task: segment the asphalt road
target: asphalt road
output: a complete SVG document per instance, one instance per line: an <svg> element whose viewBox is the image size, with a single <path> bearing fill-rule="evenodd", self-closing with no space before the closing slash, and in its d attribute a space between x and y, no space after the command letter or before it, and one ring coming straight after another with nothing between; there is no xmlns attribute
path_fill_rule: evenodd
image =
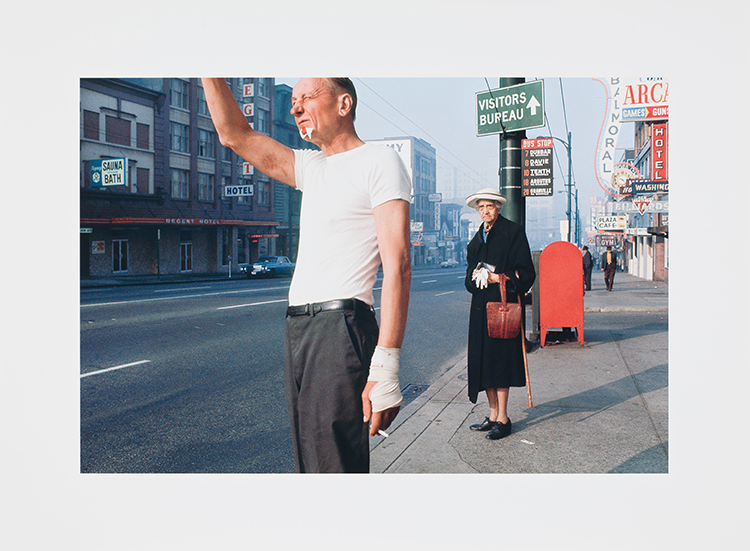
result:
<svg viewBox="0 0 750 551"><path fill-rule="evenodd" d="M292 473L294 468L282 378L283 366L282 347L289 278L252 280L236 279L203 283L131 286L81 290L81 369L80 392L81 428L81 472L120 473ZM414 270L407 332L402 351L401 384L408 401L448 370L466 346L469 297L463 286L463 267L452 269ZM376 308L378 307L380 282L376 283Z"/></svg>

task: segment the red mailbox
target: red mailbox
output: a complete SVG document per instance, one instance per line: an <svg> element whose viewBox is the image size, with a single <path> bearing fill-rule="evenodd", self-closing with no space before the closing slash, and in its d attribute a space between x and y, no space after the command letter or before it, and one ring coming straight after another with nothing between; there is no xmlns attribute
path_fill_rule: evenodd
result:
<svg viewBox="0 0 750 551"><path fill-rule="evenodd" d="M539 259L539 319L541 335L541 347L545 345L546 333L549 328L575 328L579 344L583 345L583 331L584 323L583 306L584 286L582 262L582 254L576 246L568 242L558 241L547 246L542 252Z"/></svg>

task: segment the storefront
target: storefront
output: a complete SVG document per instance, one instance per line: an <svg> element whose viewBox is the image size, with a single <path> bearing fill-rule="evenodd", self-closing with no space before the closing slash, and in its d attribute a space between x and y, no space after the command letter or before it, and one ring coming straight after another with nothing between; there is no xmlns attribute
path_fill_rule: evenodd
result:
<svg viewBox="0 0 750 551"><path fill-rule="evenodd" d="M239 263L252 262L259 256L275 254L278 235L273 231L278 222L204 219L194 218L119 218L105 219L81 218L81 277L93 277L115 275L157 275L199 273L217 273L231 269L237 272Z"/></svg>

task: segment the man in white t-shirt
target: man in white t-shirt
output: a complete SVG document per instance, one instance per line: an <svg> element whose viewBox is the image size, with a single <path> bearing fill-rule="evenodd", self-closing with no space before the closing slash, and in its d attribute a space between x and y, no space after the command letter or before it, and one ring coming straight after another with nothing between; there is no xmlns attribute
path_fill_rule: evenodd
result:
<svg viewBox="0 0 750 551"><path fill-rule="evenodd" d="M410 182L402 161L392 149L362 142L354 129L357 95L350 79L304 78L294 86L291 109L302 137L320 147L321 151L293 150L251 128L227 86L224 79L203 79L204 95L221 142L266 175L302 191L299 254L290 290L284 353L286 386L298 472L369 472L368 421L370 436L389 426L397 414L401 403L398 375L400 350L406 323L411 273L409 258L409 216ZM380 264L383 268L379 329L374 315L372 291Z"/></svg>

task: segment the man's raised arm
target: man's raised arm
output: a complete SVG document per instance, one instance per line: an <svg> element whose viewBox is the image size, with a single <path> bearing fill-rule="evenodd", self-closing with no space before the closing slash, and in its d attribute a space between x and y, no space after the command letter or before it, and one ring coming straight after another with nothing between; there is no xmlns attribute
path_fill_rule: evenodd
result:
<svg viewBox="0 0 750 551"><path fill-rule="evenodd" d="M210 114L221 144L231 149L261 172L275 180L295 187L294 164L294 154L292 150L266 135L253 130L239 107L224 78L202 78L203 87Z"/></svg>

